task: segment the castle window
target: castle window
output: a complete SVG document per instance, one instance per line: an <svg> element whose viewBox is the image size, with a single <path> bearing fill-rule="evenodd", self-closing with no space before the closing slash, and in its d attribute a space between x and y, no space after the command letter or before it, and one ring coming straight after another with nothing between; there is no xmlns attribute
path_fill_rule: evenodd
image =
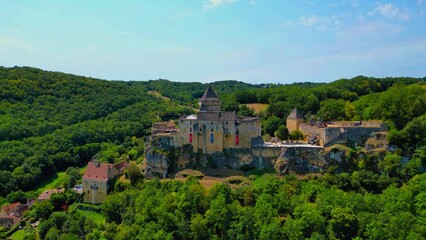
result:
<svg viewBox="0 0 426 240"><path fill-rule="evenodd" d="M215 129L211 128L211 132L215 131L213 130Z"/></svg>
<svg viewBox="0 0 426 240"><path fill-rule="evenodd" d="M228 122L226 120L225 124L228 125Z"/></svg>
<svg viewBox="0 0 426 240"><path fill-rule="evenodd" d="M191 131L189 132L192 132L192 128L188 129Z"/></svg>
<svg viewBox="0 0 426 240"><path fill-rule="evenodd" d="M211 125L213 125L213 122L211 122Z"/></svg>

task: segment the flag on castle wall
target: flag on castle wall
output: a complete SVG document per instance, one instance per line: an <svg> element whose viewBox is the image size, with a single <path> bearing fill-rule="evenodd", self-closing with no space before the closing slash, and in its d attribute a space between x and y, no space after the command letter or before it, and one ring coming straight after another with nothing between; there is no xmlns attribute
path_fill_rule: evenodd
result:
<svg viewBox="0 0 426 240"><path fill-rule="evenodd" d="M213 143L214 143L214 136L212 132L210 135L210 142Z"/></svg>
<svg viewBox="0 0 426 240"><path fill-rule="evenodd" d="M190 134L189 135L189 141L191 144L193 140L193 136L192 133Z"/></svg>
<svg viewBox="0 0 426 240"><path fill-rule="evenodd" d="M236 145L239 145L239 136L237 134L235 141L236 139Z"/></svg>

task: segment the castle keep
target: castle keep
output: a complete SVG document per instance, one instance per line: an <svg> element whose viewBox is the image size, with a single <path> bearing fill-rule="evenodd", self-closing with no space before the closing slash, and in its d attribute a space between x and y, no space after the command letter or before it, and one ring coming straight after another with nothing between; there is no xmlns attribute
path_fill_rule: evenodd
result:
<svg viewBox="0 0 426 240"><path fill-rule="evenodd" d="M237 117L235 111L231 111L225 112L220 110L222 104L213 89L209 86L202 97L199 101L200 107L200 111L195 115L184 116L179 119L178 131L171 133L172 143L174 147L180 147L186 144L192 145L193 151L196 153L200 151L204 154L211 154L217 152L222 152L228 148L251 148L253 144L261 142L261 126L260 119L256 117Z"/></svg>

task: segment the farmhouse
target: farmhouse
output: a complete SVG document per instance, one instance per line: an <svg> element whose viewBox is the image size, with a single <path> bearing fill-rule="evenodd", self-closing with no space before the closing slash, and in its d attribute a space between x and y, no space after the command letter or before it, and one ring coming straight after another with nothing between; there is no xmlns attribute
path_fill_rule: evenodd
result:
<svg viewBox="0 0 426 240"><path fill-rule="evenodd" d="M111 184L111 180L123 174L126 167L127 167L127 163L125 162L114 164L101 163L97 161L89 162L86 170L82 179L82 184L84 196L82 201L94 204L98 204L104 202Z"/></svg>

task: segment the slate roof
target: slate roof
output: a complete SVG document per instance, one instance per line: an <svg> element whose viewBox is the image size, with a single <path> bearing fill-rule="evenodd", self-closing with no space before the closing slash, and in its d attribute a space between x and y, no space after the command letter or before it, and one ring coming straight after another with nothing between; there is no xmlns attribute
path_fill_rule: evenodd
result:
<svg viewBox="0 0 426 240"><path fill-rule="evenodd" d="M202 121L210 121L217 122L230 121L234 121L236 118L236 114L234 111L230 112L232 111L228 112L198 112L197 119L197 120Z"/></svg>
<svg viewBox="0 0 426 240"><path fill-rule="evenodd" d="M199 100L199 102L220 102L220 100L217 96L217 95L211 87L212 86L208 86L204 94Z"/></svg>
<svg viewBox="0 0 426 240"><path fill-rule="evenodd" d="M303 119L303 116L297 108L294 108L288 116L287 119Z"/></svg>
<svg viewBox="0 0 426 240"><path fill-rule="evenodd" d="M200 121L219 121L219 112L198 112L197 119Z"/></svg>

